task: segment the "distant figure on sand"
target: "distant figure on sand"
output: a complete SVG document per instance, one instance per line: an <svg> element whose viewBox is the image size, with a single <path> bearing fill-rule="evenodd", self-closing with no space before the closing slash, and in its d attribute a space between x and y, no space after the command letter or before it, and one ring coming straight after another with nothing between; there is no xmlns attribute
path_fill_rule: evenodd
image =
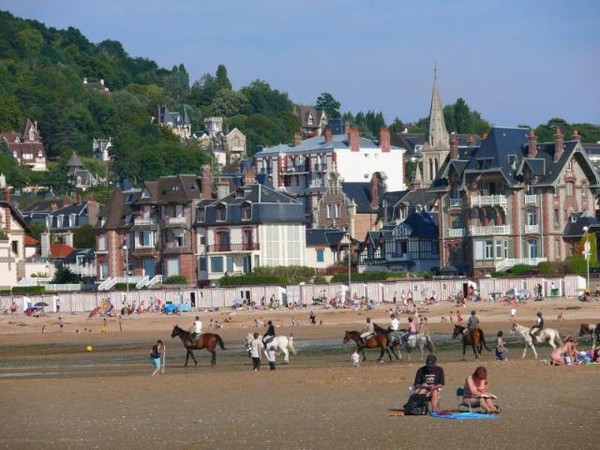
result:
<svg viewBox="0 0 600 450"><path fill-rule="evenodd" d="M163 341L159 339L153 347L150 355L154 370L151 376L159 375L161 368L161 360L164 349Z"/></svg>
<svg viewBox="0 0 600 450"><path fill-rule="evenodd" d="M352 353L351 357L352 366L357 368L360 367L360 356L357 349Z"/></svg>
<svg viewBox="0 0 600 450"><path fill-rule="evenodd" d="M550 358L550 365L572 365L577 359L577 341L572 336L568 336L563 345L557 348L551 353Z"/></svg>

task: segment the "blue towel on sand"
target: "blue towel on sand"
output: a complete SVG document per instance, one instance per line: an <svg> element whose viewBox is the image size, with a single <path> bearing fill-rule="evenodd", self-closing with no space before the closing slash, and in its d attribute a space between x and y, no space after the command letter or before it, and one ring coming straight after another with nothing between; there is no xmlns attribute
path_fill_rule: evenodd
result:
<svg viewBox="0 0 600 450"><path fill-rule="evenodd" d="M497 419L499 416L495 414L486 414L471 412L463 412L455 413L445 412L434 412L430 413L430 416L436 418L450 419L459 420L482 419Z"/></svg>

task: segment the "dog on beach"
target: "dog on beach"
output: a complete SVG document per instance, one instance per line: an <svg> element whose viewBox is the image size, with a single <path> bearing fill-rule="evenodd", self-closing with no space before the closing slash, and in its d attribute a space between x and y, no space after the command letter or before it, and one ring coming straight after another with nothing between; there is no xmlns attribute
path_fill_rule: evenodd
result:
<svg viewBox="0 0 600 450"><path fill-rule="evenodd" d="M357 350L355 350L353 354L352 352L351 359L352 365L357 368L360 367L360 358L359 354Z"/></svg>

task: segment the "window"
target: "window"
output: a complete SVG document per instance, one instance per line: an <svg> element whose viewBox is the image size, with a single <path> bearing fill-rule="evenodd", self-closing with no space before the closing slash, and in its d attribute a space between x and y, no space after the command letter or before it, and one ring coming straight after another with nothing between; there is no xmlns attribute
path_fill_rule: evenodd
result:
<svg viewBox="0 0 600 450"><path fill-rule="evenodd" d="M317 262L322 263L324 262L324 250L320 249L317 249L316 252L316 258Z"/></svg>
<svg viewBox="0 0 600 450"><path fill-rule="evenodd" d="M572 159L569 159L567 162L567 163L566 167L567 171L572 171L573 168Z"/></svg>
<svg viewBox="0 0 600 450"><path fill-rule="evenodd" d="M585 182L582 182L581 187L581 195L582 197L586 197L587 195L587 187Z"/></svg>
<svg viewBox="0 0 600 450"><path fill-rule="evenodd" d="M199 266L199 270L202 271L206 271L207 269L207 257L205 256L201 256L200 255L198 264Z"/></svg>
<svg viewBox="0 0 600 450"><path fill-rule="evenodd" d="M526 184L526 195L534 195L534 190L533 183L530 183L530 182Z"/></svg>
<svg viewBox="0 0 600 450"><path fill-rule="evenodd" d="M222 273L224 272L223 267L223 258L220 256L215 256L210 258L211 270L211 272L216 273Z"/></svg>
<svg viewBox="0 0 600 450"><path fill-rule="evenodd" d="M494 258L493 249L493 241L491 240L488 240L484 241L484 254L485 258L483 259L492 259Z"/></svg>
<svg viewBox="0 0 600 450"><path fill-rule="evenodd" d="M226 256L226 268L227 272L231 273L234 269L233 260L233 256Z"/></svg>
<svg viewBox="0 0 600 450"><path fill-rule="evenodd" d="M530 240L528 241L529 253L529 257L532 258L537 258L538 256L538 249L537 240Z"/></svg>
<svg viewBox="0 0 600 450"><path fill-rule="evenodd" d="M184 230L180 229L174 229L173 232L173 240L174 246L179 247L185 246L184 245Z"/></svg>
<svg viewBox="0 0 600 450"><path fill-rule="evenodd" d="M247 204L241 206L241 216L242 220L250 220L251 218L251 206Z"/></svg>
<svg viewBox="0 0 600 450"><path fill-rule="evenodd" d="M98 251L107 251L107 239L106 235L99 235L98 240Z"/></svg>
<svg viewBox="0 0 600 450"><path fill-rule="evenodd" d="M537 210L533 209L527 211L527 224L530 225L537 225Z"/></svg>
<svg viewBox="0 0 600 450"><path fill-rule="evenodd" d="M230 251L230 236L229 231L220 231L218 232L217 232L215 237L216 241L215 250L218 251Z"/></svg>
<svg viewBox="0 0 600 450"><path fill-rule="evenodd" d="M572 182L567 182L566 185L566 195L569 196L573 196L574 192L574 183Z"/></svg>
<svg viewBox="0 0 600 450"><path fill-rule="evenodd" d="M167 259L167 275L168 277L180 275L180 264L179 259L175 258L170 258L172 259Z"/></svg>
<svg viewBox="0 0 600 450"><path fill-rule="evenodd" d="M137 234L137 241L136 246L139 247L152 247L154 244L153 233L150 231L139 231L135 234Z"/></svg>
<svg viewBox="0 0 600 450"><path fill-rule="evenodd" d="M108 276L108 262L103 262L99 264L100 266L100 279L106 279Z"/></svg>
<svg viewBox="0 0 600 450"><path fill-rule="evenodd" d="M499 259L503 258L503 241L499 240L498 239L495 243L496 249L496 258Z"/></svg>
<svg viewBox="0 0 600 450"><path fill-rule="evenodd" d="M560 214L559 209L554 209L554 222L557 227L560 223Z"/></svg>
<svg viewBox="0 0 600 450"><path fill-rule="evenodd" d="M226 219L226 206L224 205L218 205L216 209L216 220L219 221L225 221Z"/></svg>
<svg viewBox="0 0 600 450"><path fill-rule="evenodd" d="M178 218L182 218L183 216L183 205L175 205L175 217Z"/></svg>

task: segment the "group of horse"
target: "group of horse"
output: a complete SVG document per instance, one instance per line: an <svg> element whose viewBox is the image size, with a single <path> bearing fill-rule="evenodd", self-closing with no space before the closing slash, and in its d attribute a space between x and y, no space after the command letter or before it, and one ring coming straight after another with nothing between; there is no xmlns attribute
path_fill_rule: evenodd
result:
<svg viewBox="0 0 600 450"><path fill-rule="evenodd" d="M380 349L379 361L383 361L386 352L391 362L393 354L398 361L402 358L401 349L404 348L407 354L407 359L410 359L412 350L418 348L422 359L425 348L431 353L435 353L435 345L428 334L410 334L406 339L402 338L406 330L391 332L375 325L375 333L363 341L360 331L345 331L343 343L354 341L363 360L367 360L364 349ZM187 366L190 358L197 364L193 351L205 349L211 353L211 367L215 367L217 346L225 350L224 342L218 334L212 333L203 333L194 340L191 339L191 333L175 325L172 332L171 337L179 337L186 350L186 358L184 366ZM528 348L532 351L535 357L539 357L535 345L545 343L555 349L563 344L558 331L552 328L545 328L532 335L529 328L513 322L510 335L520 335L526 344L521 358L525 358ZM483 349L491 351L486 342L484 332L480 327L468 330L463 326L455 324L451 338L455 339L460 336L463 348L462 352L464 360L467 346L471 347L476 359L480 359ZM277 336L268 345L283 354L285 364L289 363L289 353L297 354L292 336ZM580 326L579 337L588 336L592 339L594 348L600 337L600 324L595 325L585 323ZM252 334L247 334L245 344L248 349L253 338Z"/></svg>

